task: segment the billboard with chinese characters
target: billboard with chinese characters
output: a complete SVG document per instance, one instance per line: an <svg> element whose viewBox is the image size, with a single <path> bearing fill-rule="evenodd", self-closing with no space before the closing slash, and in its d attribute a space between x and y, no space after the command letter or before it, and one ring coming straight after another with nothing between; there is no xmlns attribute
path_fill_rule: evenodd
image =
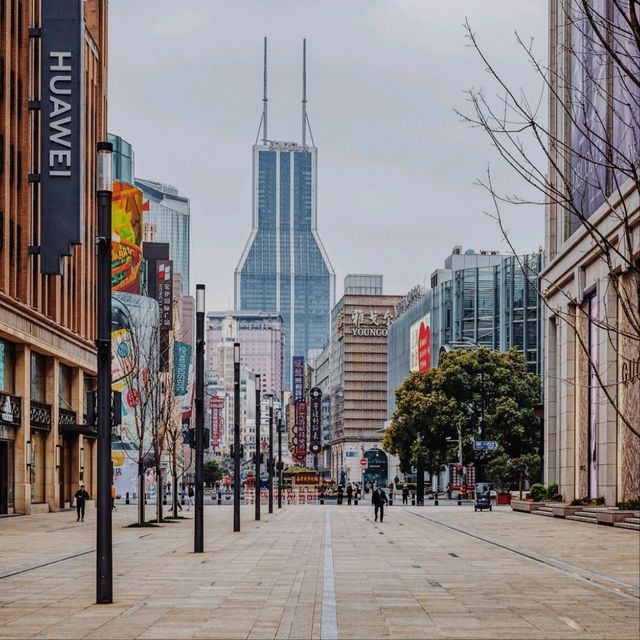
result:
<svg viewBox="0 0 640 640"><path fill-rule="evenodd" d="M380 309L370 309L364 310L360 308L355 308L350 315L350 325L346 332L358 337L365 337L386 338L388 334L388 329L394 319L394 311L392 308Z"/></svg>
<svg viewBox="0 0 640 640"><path fill-rule="evenodd" d="M142 276L142 192L135 187L119 181L113 181L112 219L112 291L132 293L137 294L141 293L140 281Z"/></svg>
<svg viewBox="0 0 640 640"><path fill-rule="evenodd" d="M410 372L423 372L428 371L431 367L431 339L430 314L428 313L410 326Z"/></svg>
<svg viewBox="0 0 640 640"><path fill-rule="evenodd" d="M304 357L300 356L293 356L292 361L293 398L295 403L296 402L303 399L305 394L304 385L304 375L305 371L304 362Z"/></svg>
<svg viewBox="0 0 640 640"><path fill-rule="evenodd" d="M310 414L309 418L310 426L309 449L310 453L316 455L321 451L322 441L322 393L321 389L317 387L313 387L310 391Z"/></svg>
<svg viewBox="0 0 640 640"><path fill-rule="evenodd" d="M215 448L219 448L222 437L224 426L224 406L225 402L224 397L218 396L214 396L210 398L209 405L211 416L211 446Z"/></svg>

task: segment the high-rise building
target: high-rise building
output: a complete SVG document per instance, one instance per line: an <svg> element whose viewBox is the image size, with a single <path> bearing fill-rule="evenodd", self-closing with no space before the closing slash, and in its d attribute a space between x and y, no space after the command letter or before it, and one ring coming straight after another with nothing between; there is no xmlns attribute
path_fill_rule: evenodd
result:
<svg viewBox="0 0 640 640"><path fill-rule="evenodd" d="M222 376L219 345L226 341L241 343L241 361L242 365L261 377L262 393L271 394L277 398L282 398L283 350L283 339L284 329L281 317L275 313L228 311L226 312L211 312L207 314L206 340L207 344L207 371L218 371Z"/></svg>
<svg viewBox="0 0 640 640"><path fill-rule="evenodd" d="M326 370L316 382L330 386L329 442L324 451L323 468L330 469L330 477L337 480L359 481L363 478L358 460L365 456L369 462L363 480L385 484L395 473L386 454L379 447L386 419L387 395L387 334L396 317L395 307L401 296L383 295L381 276L374 276L362 285L348 275L345 282L345 293L332 310L332 333L328 372L324 363L325 355L316 360L318 369ZM375 293L350 293L361 285Z"/></svg>
<svg viewBox="0 0 640 640"><path fill-rule="evenodd" d="M268 140L267 123L266 63L266 42L265 38L265 56L263 112L261 123L262 140L253 146L253 197L252 230L235 272L235 305L236 309L277 313L282 317L285 329L283 385L290 389L292 359L293 355L306 356L308 350L323 347L329 338L330 315L335 293L335 275L318 233L317 216L317 148L306 141L308 122L306 111L306 69L303 61L302 143Z"/></svg>
<svg viewBox="0 0 640 640"><path fill-rule="evenodd" d="M87 186L74 214L82 221L82 232L70 255L62 259L62 275L44 275L40 273L42 256L28 249L42 244L42 222L47 218L46 199L41 197L43 182L28 179L29 174L43 176L49 160L44 157L40 134L45 122L45 109L52 110L47 96L40 85L45 65L43 44L34 45L29 32L50 29L54 10L76 20L77 33L68 28L69 46L82 42L82 67L77 66L74 57L72 71L80 76L84 98L82 105L89 126L84 127L83 139L73 158L74 171L82 164L86 185L95 185L96 143L106 139L107 43L108 1L89 0L58 8L43 2L1 2L0 12L0 284L0 513L41 513L67 508L82 481L92 497L97 493L96 428L84 422L86 390L95 388L96 360L96 257L97 211L95 193ZM55 124L64 133L69 114ZM41 111L31 111L32 102L41 101ZM50 17L44 25L45 3Z"/></svg>
<svg viewBox="0 0 640 640"><path fill-rule="evenodd" d="M136 178L135 185L142 191L145 202L144 222L154 225L154 242L165 242L170 244L170 258L173 262L175 271L182 276L182 295L189 295L190 260L189 256L190 230L190 206L189 199L181 195L178 190L173 186L149 180Z"/></svg>
<svg viewBox="0 0 640 640"><path fill-rule="evenodd" d="M395 409L395 391L410 373L438 366L440 353L454 348L479 346L505 351L514 347L526 357L530 371L541 376L543 351L542 328L543 311L541 298L538 293L538 277L543 264L543 255L541 251L522 256L502 255L496 251L464 251L457 245L445 260L444 268L435 270L431 276L431 289L416 287L406 296L398 307L398 317L389 331L388 346L388 374L387 413L390 420Z"/></svg>

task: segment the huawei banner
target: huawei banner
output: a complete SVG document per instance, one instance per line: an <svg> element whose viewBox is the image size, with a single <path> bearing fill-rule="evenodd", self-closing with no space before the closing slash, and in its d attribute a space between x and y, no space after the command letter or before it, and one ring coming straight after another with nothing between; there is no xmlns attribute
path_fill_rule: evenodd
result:
<svg viewBox="0 0 640 640"><path fill-rule="evenodd" d="M410 372L423 372L428 371L431 367L431 339L430 314L427 313L418 321L410 326Z"/></svg>

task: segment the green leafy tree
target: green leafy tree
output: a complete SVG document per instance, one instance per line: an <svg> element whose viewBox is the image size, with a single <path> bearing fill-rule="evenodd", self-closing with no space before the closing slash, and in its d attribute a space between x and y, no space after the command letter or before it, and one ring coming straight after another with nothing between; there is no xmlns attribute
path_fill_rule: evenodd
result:
<svg viewBox="0 0 640 640"><path fill-rule="evenodd" d="M204 476L204 480L206 484L212 485L218 480L222 479L223 475L222 469L218 462L214 460L210 460L205 463L203 468Z"/></svg>
<svg viewBox="0 0 640 640"><path fill-rule="evenodd" d="M427 471L437 473L445 462L457 459L457 435L462 434L464 461L490 462L492 454L482 459L473 450L473 440L495 440L500 444L497 454L505 453L511 460L529 454L537 454L540 434L540 423L533 410L540 401L540 380L536 375L528 372L525 359L515 350L504 352L482 348L450 351L442 356L438 367L423 373L412 373L396 391L396 409L391 424L383 439L384 448L399 457L402 472L408 472L415 464L418 452L424 454Z"/></svg>

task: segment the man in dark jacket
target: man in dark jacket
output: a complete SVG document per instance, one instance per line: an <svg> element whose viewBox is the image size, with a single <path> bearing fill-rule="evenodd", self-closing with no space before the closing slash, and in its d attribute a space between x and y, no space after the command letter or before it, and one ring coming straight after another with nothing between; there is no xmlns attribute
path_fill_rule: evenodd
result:
<svg viewBox="0 0 640 640"><path fill-rule="evenodd" d="M408 500L409 492L408 484L406 482L403 484L402 493L402 497L403 505L407 505L408 504Z"/></svg>
<svg viewBox="0 0 640 640"><path fill-rule="evenodd" d="M382 486L381 486L374 490L372 497L372 502L374 507L375 521L379 520L378 519L378 512L380 515L380 522L383 522L384 512L384 506L388 501L386 494Z"/></svg>
<svg viewBox="0 0 640 640"><path fill-rule="evenodd" d="M352 503L353 493L353 488L350 482L347 486L346 490L347 496L347 504L349 507Z"/></svg>
<svg viewBox="0 0 640 640"><path fill-rule="evenodd" d="M87 501L90 497L89 493L84 489L84 484L81 484L79 489L74 495L76 503L77 515L77 521L84 521L85 509L86 499Z"/></svg>

